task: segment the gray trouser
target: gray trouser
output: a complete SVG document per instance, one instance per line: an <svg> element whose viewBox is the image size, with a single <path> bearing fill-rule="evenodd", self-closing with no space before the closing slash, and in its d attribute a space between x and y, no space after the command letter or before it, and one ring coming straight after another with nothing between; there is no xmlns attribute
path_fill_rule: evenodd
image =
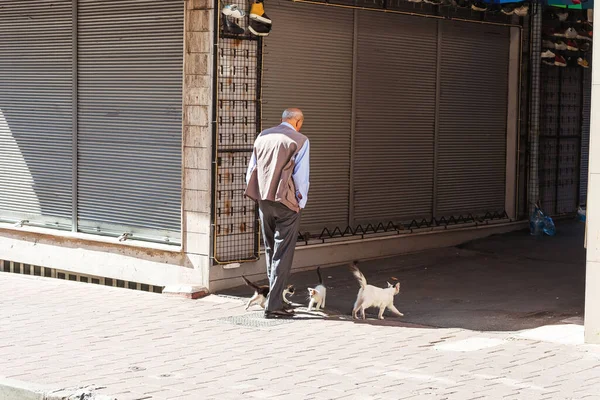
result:
<svg viewBox="0 0 600 400"><path fill-rule="evenodd" d="M284 205L279 203L268 201L261 201L259 204L259 212L261 223L266 257L267 273L270 285L270 291L266 304L265 311L276 311L283 309L283 291L287 284L292 265L295 247L297 240L301 213L297 213L291 210Z"/></svg>

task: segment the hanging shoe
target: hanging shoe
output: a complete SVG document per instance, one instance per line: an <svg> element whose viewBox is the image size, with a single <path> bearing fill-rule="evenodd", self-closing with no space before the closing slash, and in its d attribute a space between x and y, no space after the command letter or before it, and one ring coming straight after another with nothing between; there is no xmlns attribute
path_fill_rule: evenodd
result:
<svg viewBox="0 0 600 400"><path fill-rule="evenodd" d="M559 11L555 13L555 14L559 20L559 21L564 22L566 21L569 15L570 14L566 11L562 12Z"/></svg>
<svg viewBox="0 0 600 400"><path fill-rule="evenodd" d="M570 40L568 41L567 42L567 50L572 51L579 51L579 49L578 45L574 41Z"/></svg>
<svg viewBox="0 0 600 400"><path fill-rule="evenodd" d="M577 64L582 67L587 69L588 67L589 69L589 64L587 60L583 58L579 57L577 60Z"/></svg>
<svg viewBox="0 0 600 400"><path fill-rule="evenodd" d="M260 22L264 24L272 24L272 20L265 14L264 5L263 1L258 1L253 3L251 7L249 16L251 20L254 20Z"/></svg>
<svg viewBox="0 0 600 400"><path fill-rule="evenodd" d="M565 37L565 29L557 29L553 32L552 36L557 37Z"/></svg>
<svg viewBox="0 0 600 400"><path fill-rule="evenodd" d="M565 67L567 66L567 62L565 58L562 56L558 55L555 57L555 61L554 64L559 67Z"/></svg>
<svg viewBox="0 0 600 400"><path fill-rule="evenodd" d="M229 19L226 15L224 19L223 17L223 32L227 34L237 35L241 35L245 33L245 30L238 25L234 22Z"/></svg>
<svg viewBox="0 0 600 400"><path fill-rule="evenodd" d="M568 47L566 43L562 41L557 41L555 44L554 48L557 50L566 51Z"/></svg>
<svg viewBox="0 0 600 400"><path fill-rule="evenodd" d="M543 40L542 42L542 46L546 48L553 49L555 48L555 43L551 41L547 40Z"/></svg>
<svg viewBox="0 0 600 400"><path fill-rule="evenodd" d="M548 65L551 66L555 66L555 59L542 59L542 64Z"/></svg>
<svg viewBox="0 0 600 400"><path fill-rule="evenodd" d="M585 52L589 51L591 47L589 42L585 42L580 45L579 46L579 50Z"/></svg>
<svg viewBox="0 0 600 400"><path fill-rule="evenodd" d="M250 22L248 28L249 30L253 35L263 37L268 36L271 30L272 25L268 25L263 23L261 23L255 20L250 20Z"/></svg>
<svg viewBox="0 0 600 400"><path fill-rule="evenodd" d="M545 58L550 59L550 58L554 59L556 56L556 54L550 50L549 49L541 53L541 58Z"/></svg>
<svg viewBox="0 0 600 400"><path fill-rule="evenodd" d="M577 38L578 34L576 30L574 28L570 27L564 31L565 38L573 39Z"/></svg>
<svg viewBox="0 0 600 400"><path fill-rule="evenodd" d="M226 16L233 17L231 18L237 19L241 19L245 17L246 15L247 14L236 5L227 5L222 9L222 13Z"/></svg>
<svg viewBox="0 0 600 400"><path fill-rule="evenodd" d="M576 37L577 39L591 41L592 39L592 31L579 31L578 33L577 31Z"/></svg>
<svg viewBox="0 0 600 400"><path fill-rule="evenodd" d="M529 5L524 3L521 6L514 9L514 14L520 17L524 17L528 15L529 11Z"/></svg>
<svg viewBox="0 0 600 400"><path fill-rule="evenodd" d="M470 6L470 2L469 4L468 0L451 0L451 5L457 8L469 8Z"/></svg>
<svg viewBox="0 0 600 400"><path fill-rule="evenodd" d="M501 11L503 14L508 15L513 15L516 7L515 6L515 5L511 3L512 4L507 4L503 6L502 5Z"/></svg>
<svg viewBox="0 0 600 400"><path fill-rule="evenodd" d="M476 1L472 4L471 5L471 9L475 11L482 12L483 12L487 11L488 7L487 3L480 1Z"/></svg>

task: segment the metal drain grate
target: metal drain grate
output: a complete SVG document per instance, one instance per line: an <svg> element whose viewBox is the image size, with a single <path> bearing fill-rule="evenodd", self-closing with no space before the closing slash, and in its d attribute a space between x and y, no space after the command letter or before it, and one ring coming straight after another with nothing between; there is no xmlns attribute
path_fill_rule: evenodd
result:
<svg viewBox="0 0 600 400"><path fill-rule="evenodd" d="M267 328L277 326L294 322L294 319L265 319L263 310L257 312L253 312L241 315L226 317L217 320L219 321L232 324L240 326L250 327L257 328Z"/></svg>

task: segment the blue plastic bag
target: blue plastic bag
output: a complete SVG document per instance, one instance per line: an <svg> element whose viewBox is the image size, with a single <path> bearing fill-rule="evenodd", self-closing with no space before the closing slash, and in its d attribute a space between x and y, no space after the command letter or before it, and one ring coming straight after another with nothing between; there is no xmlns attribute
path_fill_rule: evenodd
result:
<svg viewBox="0 0 600 400"><path fill-rule="evenodd" d="M551 236L555 236L556 234L556 230L555 225L551 217L545 215L543 220L544 224L543 231L546 235Z"/></svg>
<svg viewBox="0 0 600 400"><path fill-rule="evenodd" d="M543 231L544 225L544 218L543 214L540 209L536 206L533 212L530 217L530 234L533 236L541 236Z"/></svg>
<svg viewBox="0 0 600 400"><path fill-rule="evenodd" d="M543 234L550 236L556 236L556 228L552 218L544 214L537 204L534 210L530 217L530 234L534 236L539 236Z"/></svg>

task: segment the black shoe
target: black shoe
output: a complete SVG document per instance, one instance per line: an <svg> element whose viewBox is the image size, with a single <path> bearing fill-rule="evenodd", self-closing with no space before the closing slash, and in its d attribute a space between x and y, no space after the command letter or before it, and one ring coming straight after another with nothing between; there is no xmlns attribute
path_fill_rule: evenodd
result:
<svg viewBox="0 0 600 400"><path fill-rule="evenodd" d="M263 37L268 36L271 30L271 25L267 25L263 23L259 22L255 20L250 20L250 22L248 28L251 33L257 36L259 36Z"/></svg>
<svg viewBox="0 0 600 400"><path fill-rule="evenodd" d="M226 15L223 19L223 32L227 34L240 35L244 34L245 32L246 31L234 22L229 19Z"/></svg>
<svg viewBox="0 0 600 400"><path fill-rule="evenodd" d="M296 308L291 304L285 304L284 302L283 309L283 310L287 310L292 311Z"/></svg>
<svg viewBox="0 0 600 400"><path fill-rule="evenodd" d="M279 310L275 311L265 311L265 318L268 319L289 318L293 318L294 314L295 313L291 310Z"/></svg>

